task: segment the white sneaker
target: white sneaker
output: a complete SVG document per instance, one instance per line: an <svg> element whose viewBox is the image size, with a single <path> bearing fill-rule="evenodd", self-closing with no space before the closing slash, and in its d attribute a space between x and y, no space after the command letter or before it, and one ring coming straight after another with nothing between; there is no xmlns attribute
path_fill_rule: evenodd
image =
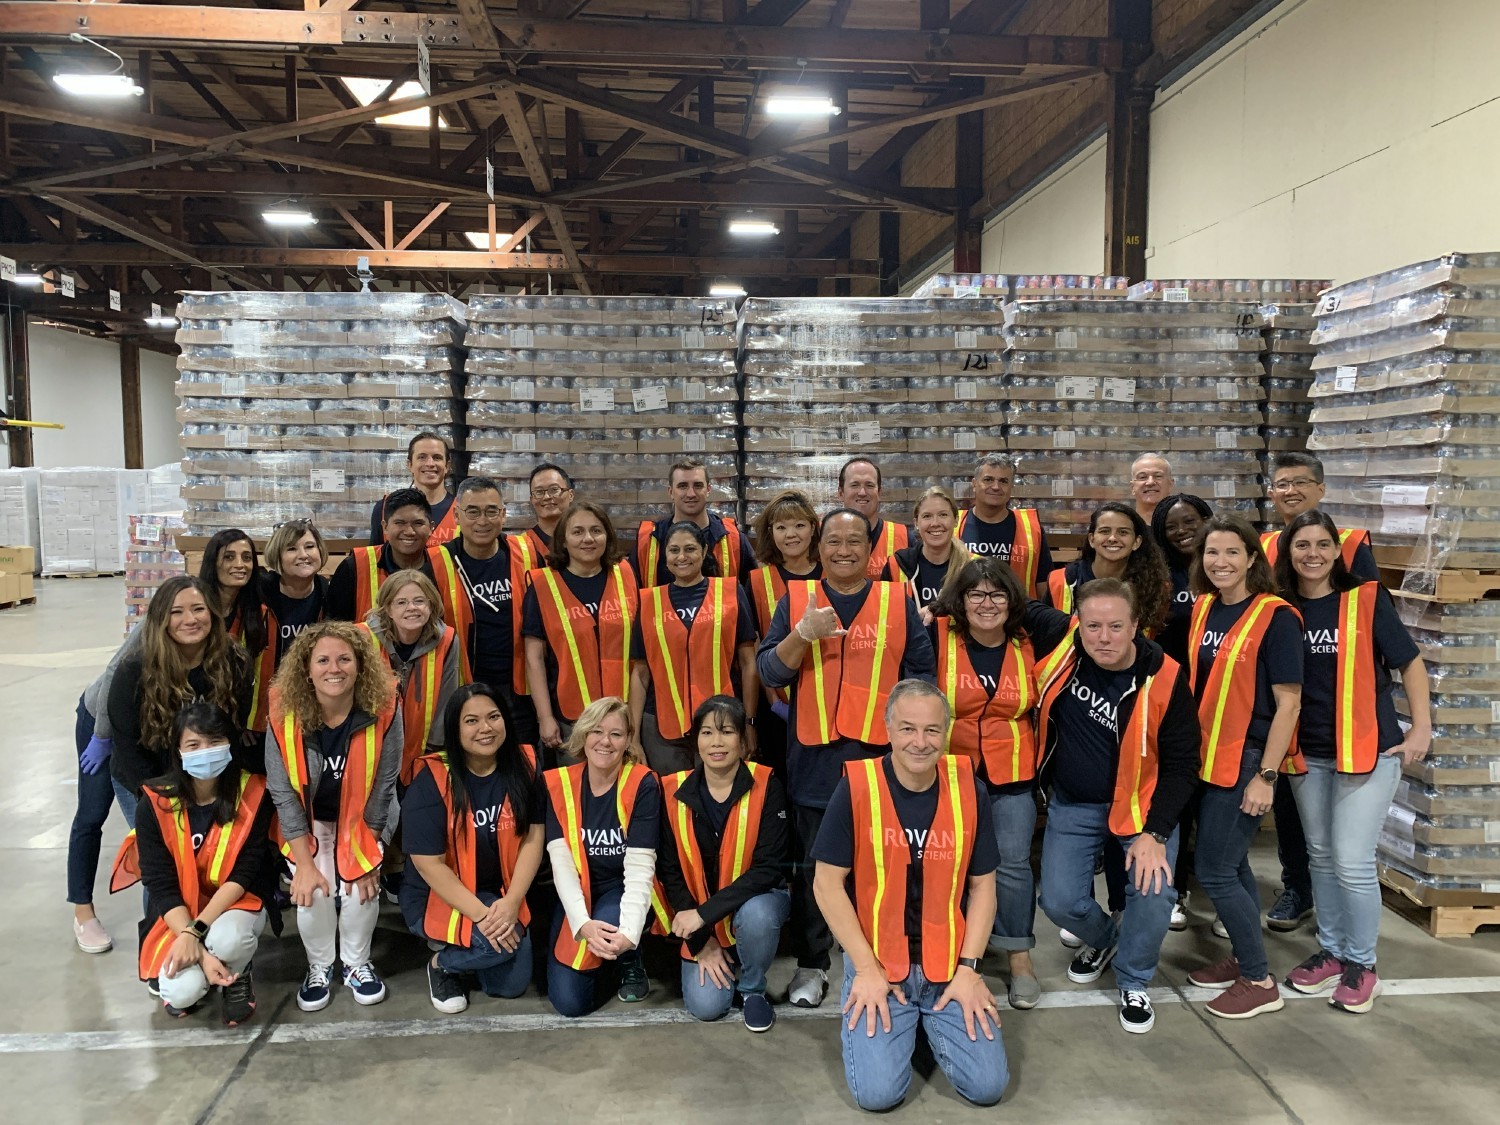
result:
<svg viewBox="0 0 1500 1125"><path fill-rule="evenodd" d="M95 917L81 923L75 918L73 922L73 930L75 942L79 949L88 954L102 954L110 951L113 946L112 939L99 920Z"/></svg>
<svg viewBox="0 0 1500 1125"><path fill-rule="evenodd" d="M1224 939L1229 939L1229 934L1227 928L1219 917L1216 916L1212 925L1212 931L1215 936Z"/></svg>
<svg viewBox="0 0 1500 1125"><path fill-rule="evenodd" d="M1188 920L1184 901L1180 898L1173 906L1170 917L1169 928L1173 931L1183 931L1187 926Z"/></svg>
<svg viewBox="0 0 1500 1125"><path fill-rule="evenodd" d="M1059 928L1059 939L1061 944L1066 948L1075 949L1081 948L1083 944L1082 940L1069 930Z"/></svg>
<svg viewBox="0 0 1500 1125"><path fill-rule="evenodd" d="M788 998L791 1005L807 1008L814 1008L821 1005L827 990L827 973L822 970L798 967L789 985Z"/></svg>

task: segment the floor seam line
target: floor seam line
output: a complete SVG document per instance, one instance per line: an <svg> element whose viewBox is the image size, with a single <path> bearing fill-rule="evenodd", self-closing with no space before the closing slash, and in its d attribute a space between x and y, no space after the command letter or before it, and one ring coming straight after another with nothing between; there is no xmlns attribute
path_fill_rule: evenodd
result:
<svg viewBox="0 0 1500 1125"><path fill-rule="evenodd" d="M255 1038L249 1045L216 1091L213 1097L195 1121L195 1125L207 1125L213 1118L223 1100L231 1088L244 1075L250 1063L263 1047L270 1043L273 1031L279 1024L280 1017L294 997L295 993L289 993L269 1015Z"/></svg>

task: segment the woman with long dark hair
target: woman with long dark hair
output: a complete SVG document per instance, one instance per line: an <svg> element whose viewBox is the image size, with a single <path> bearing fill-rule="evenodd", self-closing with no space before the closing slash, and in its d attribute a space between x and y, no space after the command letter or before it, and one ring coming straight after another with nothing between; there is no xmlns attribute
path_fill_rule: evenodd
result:
<svg viewBox="0 0 1500 1125"><path fill-rule="evenodd" d="M241 645L249 658L253 684L251 706L245 718L247 731L263 736L266 722L266 701L276 664L274 638L270 633L263 596L265 573L260 566L254 544L248 534L238 529L226 529L215 534L206 545L199 571L212 610L223 618L228 635Z"/></svg>
<svg viewBox="0 0 1500 1125"><path fill-rule="evenodd" d="M1187 662L1187 640L1194 598L1190 580L1198 536L1203 526L1214 514L1210 504L1195 495L1179 493L1162 500L1152 513L1151 536L1159 546L1169 572L1172 594L1166 622L1156 639L1166 653L1182 664Z"/></svg>
<svg viewBox="0 0 1500 1125"><path fill-rule="evenodd" d="M439 947L426 965L430 999L437 1011L452 1014L467 1009L466 976L472 973L487 996L511 998L523 993L532 970L530 915L525 899L542 862L545 801L536 748L518 743L504 697L483 683L457 688L443 712L443 752L424 756L402 802L401 819L408 864L400 895L402 913L411 931Z"/></svg>
<svg viewBox="0 0 1500 1125"><path fill-rule="evenodd" d="M1048 600L1054 608L1070 614L1073 610L1075 589L1093 578L1115 578L1129 583L1135 591L1141 628L1150 637L1166 620L1169 603L1170 576L1148 526L1129 504L1109 501L1098 506L1092 514L1080 559L1052 571L1048 578Z"/></svg>

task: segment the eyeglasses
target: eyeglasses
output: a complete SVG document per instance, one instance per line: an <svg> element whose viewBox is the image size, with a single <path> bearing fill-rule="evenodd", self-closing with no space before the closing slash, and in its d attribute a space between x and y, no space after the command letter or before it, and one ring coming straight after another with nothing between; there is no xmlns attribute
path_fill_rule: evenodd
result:
<svg viewBox="0 0 1500 1125"><path fill-rule="evenodd" d="M1009 599L1007 594L1002 591L992 591L970 590L965 595L966 603L973 606L980 606L987 602L997 605L1008 604Z"/></svg>
<svg viewBox="0 0 1500 1125"><path fill-rule="evenodd" d="M1293 479L1277 481L1271 485L1271 491L1282 493L1292 491L1302 491L1317 486L1320 482L1306 477Z"/></svg>
<svg viewBox="0 0 1500 1125"><path fill-rule="evenodd" d="M402 609L409 608L420 609L427 608L429 604L426 598L421 596L406 598L398 598L392 602L392 609Z"/></svg>
<svg viewBox="0 0 1500 1125"><path fill-rule="evenodd" d="M285 527L306 531L310 531L314 530L314 522L312 518L308 517L304 517L273 524L273 532Z"/></svg>
<svg viewBox="0 0 1500 1125"><path fill-rule="evenodd" d="M540 489L533 489L530 494L533 499L549 500L559 498L568 492L572 491L571 488L559 486L553 486Z"/></svg>
<svg viewBox="0 0 1500 1125"><path fill-rule="evenodd" d="M500 506L492 505L481 508L474 506L467 506L461 509L461 514L470 519L476 519L483 518L493 520L503 516L505 509Z"/></svg>

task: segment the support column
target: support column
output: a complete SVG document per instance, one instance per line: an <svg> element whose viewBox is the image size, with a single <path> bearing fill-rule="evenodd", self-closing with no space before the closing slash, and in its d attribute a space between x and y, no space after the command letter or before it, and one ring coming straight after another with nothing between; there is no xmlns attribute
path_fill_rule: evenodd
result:
<svg viewBox="0 0 1500 1125"><path fill-rule="evenodd" d="M1150 118L1155 87L1138 87L1133 80L1133 71L1151 53L1151 0L1109 0L1109 35L1126 41L1125 68L1110 75L1107 96L1105 273L1124 276L1133 282L1145 279L1149 183Z"/></svg>
<svg viewBox="0 0 1500 1125"><path fill-rule="evenodd" d="M880 265L880 296L899 296L900 238L900 213L892 210L884 210L879 213L879 233L878 250Z"/></svg>
<svg viewBox="0 0 1500 1125"><path fill-rule="evenodd" d="M8 404L7 415L18 420L31 420L30 368L27 314L23 309L13 304L6 318L6 361ZM32 433L27 427L7 428L11 467L28 467L34 464Z"/></svg>
<svg viewBox="0 0 1500 1125"><path fill-rule="evenodd" d="M982 111L959 115L955 121L954 148L955 185L958 203L954 218L954 271L960 273L975 273L980 271L983 217L976 209L983 196L984 123Z"/></svg>
<svg viewBox="0 0 1500 1125"><path fill-rule="evenodd" d="M140 378L140 348L135 342L122 342L120 346L120 362L124 455L125 469L144 469L141 389Z"/></svg>

